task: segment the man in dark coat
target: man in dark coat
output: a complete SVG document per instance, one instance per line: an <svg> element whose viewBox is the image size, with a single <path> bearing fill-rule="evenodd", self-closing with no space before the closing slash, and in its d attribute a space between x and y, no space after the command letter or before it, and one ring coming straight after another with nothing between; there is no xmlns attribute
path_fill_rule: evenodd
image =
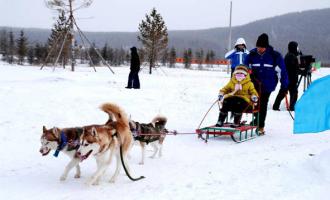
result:
<svg viewBox="0 0 330 200"><path fill-rule="evenodd" d="M290 41L288 45L288 52L285 57L285 63L288 74L289 82L288 90L286 90L280 89L280 90L273 105L273 110L275 110L279 111L281 109L279 109L281 102L286 95L289 90L290 98L289 110L294 111L294 107L297 100L298 94L297 84L298 80L298 76L299 64L297 56L299 55L298 47L298 43L294 41Z"/></svg>
<svg viewBox="0 0 330 200"><path fill-rule="evenodd" d="M139 56L137 52L137 48L135 47L133 47L129 50L131 50L131 58L130 67L130 71L128 79L128 83L126 88L130 89L132 88L136 89L140 89L140 83L138 74L140 70L140 61Z"/></svg>
<svg viewBox="0 0 330 200"><path fill-rule="evenodd" d="M256 48L251 50L249 56L248 54L245 60L245 64L251 68L252 70L251 78L254 83L256 89L259 93L260 100L259 121L258 133L263 136L264 132L265 121L267 113L267 107L270 95L275 89L279 79L281 83L281 88L287 89L288 85L288 77L285 66L283 58L281 54L273 49L273 47L269 45L268 35L265 32L258 37L256 44Z"/></svg>

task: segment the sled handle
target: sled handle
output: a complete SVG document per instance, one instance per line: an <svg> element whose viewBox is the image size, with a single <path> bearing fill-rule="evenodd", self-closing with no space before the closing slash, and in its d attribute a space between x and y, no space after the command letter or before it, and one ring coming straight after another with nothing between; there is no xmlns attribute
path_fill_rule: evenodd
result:
<svg viewBox="0 0 330 200"><path fill-rule="evenodd" d="M200 127L205 119L210 110L212 109L215 104L219 102L218 98L211 106L206 113L200 123L197 129L200 129ZM220 109L220 105L219 103L219 107Z"/></svg>

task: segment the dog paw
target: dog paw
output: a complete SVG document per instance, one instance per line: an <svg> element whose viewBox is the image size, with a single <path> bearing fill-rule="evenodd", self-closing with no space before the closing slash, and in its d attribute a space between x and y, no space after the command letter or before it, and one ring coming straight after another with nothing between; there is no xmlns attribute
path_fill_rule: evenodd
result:
<svg viewBox="0 0 330 200"><path fill-rule="evenodd" d="M65 181L66 180L66 176L61 176L60 179L60 181Z"/></svg>
<svg viewBox="0 0 330 200"><path fill-rule="evenodd" d="M94 186L96 186L100 184L99 181L95 181L95 182L91 184Z"/></svg>
<svg viewBox="0 0 330 200"><path fill-rule="evenodd" d="M139 165L144 165L144 162L139 162Z"/></svg>
<svg viewBox="0 0 330 200"><path fill-rule="evenodd" d="M151 156L148 158L154 159L155 157L155 155Z"/></svg>
<svg viewBox="0 0 330 200"><path fill-rule="evenodd" d="M97 185L99 184L95 181L93 180L88 180L85 184L88 186Z"/></svg>
<svg viewBox="0 0 330 200"><path fill-rule="evenodd" d="M81 177L80 174L77 174L73 177L76 178L80 178Z"/></svg>

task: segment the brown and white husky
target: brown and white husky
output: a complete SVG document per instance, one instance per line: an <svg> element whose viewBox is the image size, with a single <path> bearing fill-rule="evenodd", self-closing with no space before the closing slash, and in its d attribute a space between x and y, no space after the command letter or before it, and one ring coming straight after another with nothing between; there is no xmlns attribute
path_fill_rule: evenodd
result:
<svg viewBox="0 0 330 200"><path fill-rule="evenodd" d="M70 157L71 161L67 164L63 173L60 178L61 181L64 181L66 179L69 172L73 167L76 167L76 171L75 178L80 178L81 174L79 163L81 161L75 157L76 150L78 149L79 143L79 138L82 132L83 128L67 128L61 129L56 127L48 129L43 125L43 132L41 138L40 137L41 142L41 146L39 152L44 156L48 155L51 150L55 150L54 156L57 157L60 151L64 153Z"/></svg>
<svg viewBox="0 0 330 200"><path fill-rule="evenodd" d="M117 163L115 173L110 180L111 182L115 182L120 170L120 153L122 153L122 162L126 173L128 173L125 168L127 168L127 155L133 140L130 130L129 125L128 119L124 111L118 106L114 104L110 103L104 103L100 108L110 116L114 115L115 121L109 120L106 125L97 125L85 128L83 132L80 137L80 146L75 156L83 160L92 155L95 157L97 165L97 169L96 171L88 182L88 184L93 185L97 185L102 175L111 163L111 162L115 154L117 157Z"/></svg>

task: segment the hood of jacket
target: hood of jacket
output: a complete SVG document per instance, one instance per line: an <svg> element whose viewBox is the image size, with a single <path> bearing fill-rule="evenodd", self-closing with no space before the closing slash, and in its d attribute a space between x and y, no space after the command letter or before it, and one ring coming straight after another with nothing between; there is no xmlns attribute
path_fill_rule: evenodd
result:
<svg viewBox="0 0 330 200"><path fill-rule="evenodd" d="M298 43L294 41L291 41L288 45L288 52L290 53L294 53L292 54L298 55Z"/></svg>

